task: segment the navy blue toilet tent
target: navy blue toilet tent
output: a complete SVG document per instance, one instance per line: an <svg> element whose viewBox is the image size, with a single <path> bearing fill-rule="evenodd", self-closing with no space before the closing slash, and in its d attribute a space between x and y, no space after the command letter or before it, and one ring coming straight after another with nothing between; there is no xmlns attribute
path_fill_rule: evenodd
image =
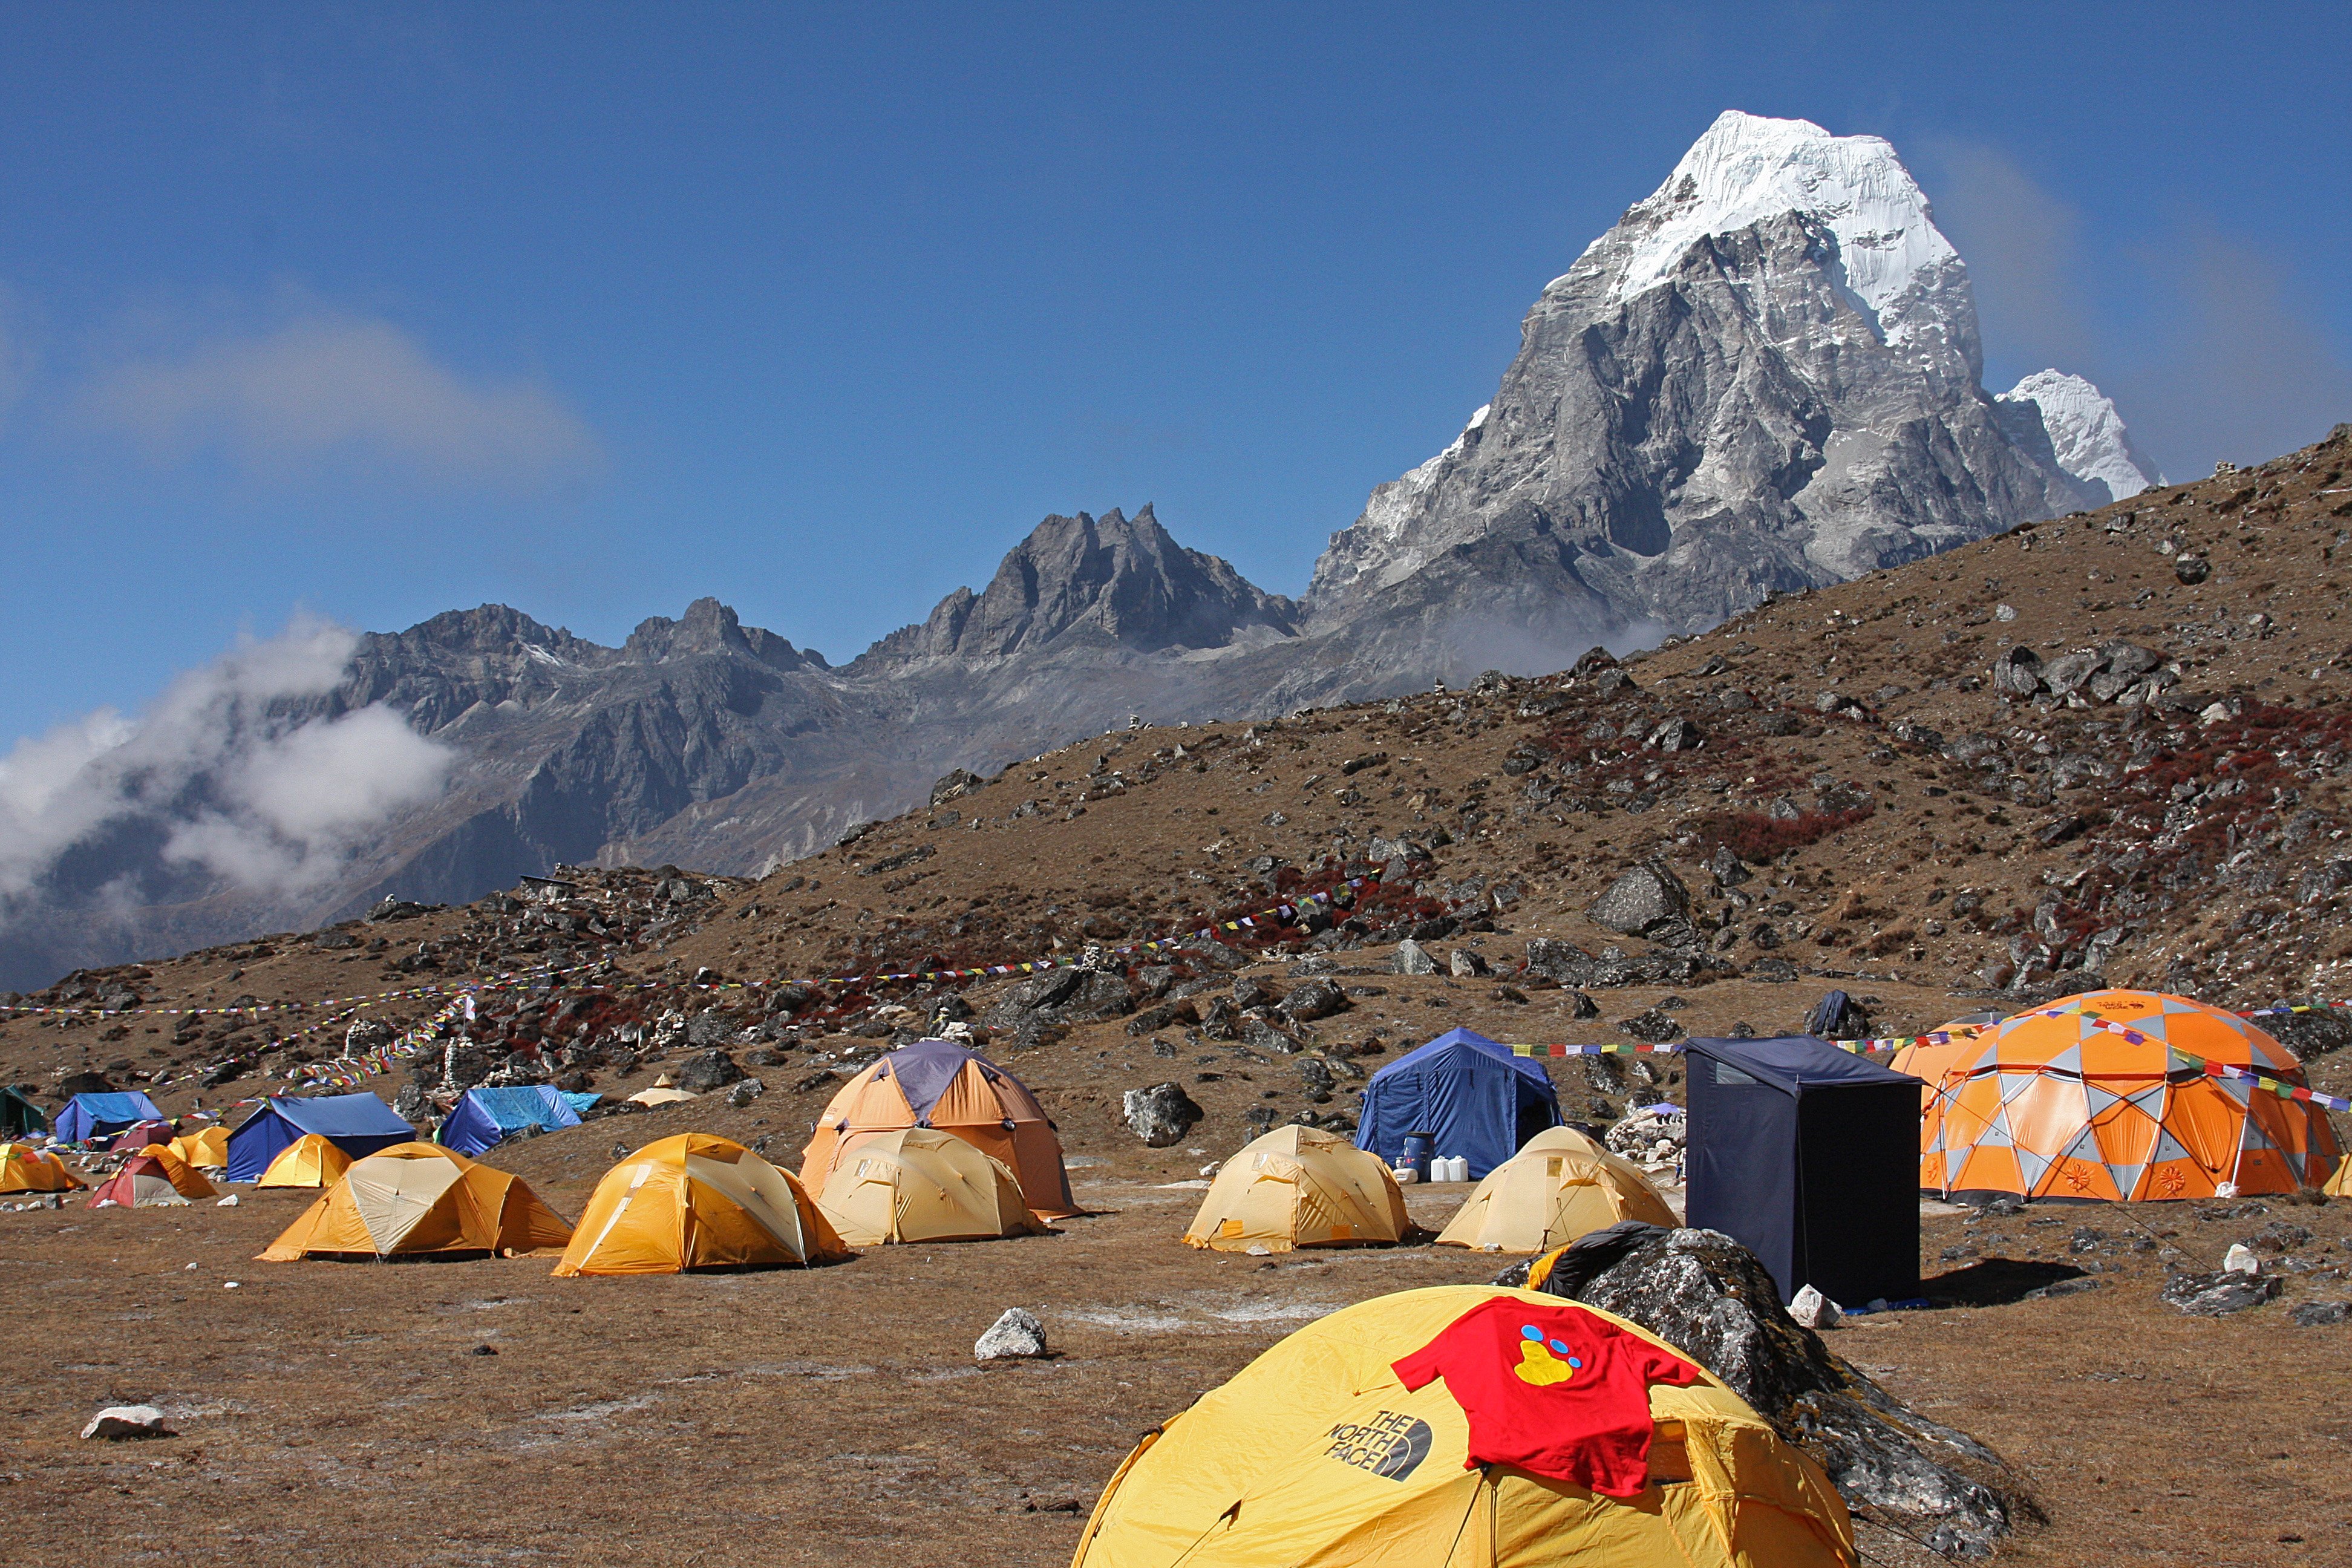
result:
<svg viewBox="0 0 2352 1568"><path fill-rule="evenodd" d="M1687 1042L1686 1224L1727 1234L1755 1253L1775 1279L1784 1304L1807 1283L1845 1307L1916 1297L1919 1280L1918 1151L1920 1082L1808 1035L1768 1039L1694 1039Z"/></svg>
<svg viewBox="0 0 2352 1568"><path fill-rule="evenodd" d="M319 1133L354 1160L417 1137L415 1130L376 1096L363 1091L336 1096L271 1098L230 1135L226 1178L234 1181L257 1181L278 1152L307 1133Z"/></svg>
<svg viewBox="0 0 2352 1568"><path fill-rule="evenodd" d="M1436 1155L1466 1157L1471 1180L1479 1180L1516 1153L1525 1140L1562 1121L1555 1092L1540 1061L1514 1055L1507 1047L1467 1030L1455 1027L1373 1074L1364 1094L1356 1144L1393 1166L1402 1154L1407 1131L1433 1132Z"/></svg>

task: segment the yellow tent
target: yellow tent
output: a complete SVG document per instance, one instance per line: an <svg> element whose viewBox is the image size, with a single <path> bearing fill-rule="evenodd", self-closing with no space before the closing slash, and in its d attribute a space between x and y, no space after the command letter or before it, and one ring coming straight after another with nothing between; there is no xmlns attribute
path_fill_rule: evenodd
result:
<svg viewBox="0 0 2352 1568"><path fill-rule="evenodd" d="M656 1141L614 1166L603 1177L553 1273L562 1276L664 1273L709 1267L809 1264L853 1256L794 1178L732 1141L709 1134L689 1133Z"/></svg>
<svg viewBox="0 0 2352 1568"><path fill-rule="evenodd" d="M190 1166L205 1169L224 1169L227 1163L229 1131L226 1126L215 1125L197 1131L182 1134L171 1140L169 1146L172 1152Z"/></svg>
<svg viewBox="0 0 2352 1568"><path fill-rule="evenodd" d="M1550 1129L1530 1139L1514 1157L1489 1173L1441 1232L1436 1243L1494 1251L1534 1253L1566 1245L1585 1235L1628 1218L1670 1227L1679 1225L1668 1205L1638 1168L1570 1128Z"/></svg>
<svg viewBox="0 0 2352 1568"><path fill-rule="evenodd" d="M1143 1439L1105 1488L1073 1559L1073 1568L1284 1568L1303 1564L1348 1564L1354 1568L1558 1568L1600 1563L1635 1568L1853 1568L1856 1562L1848 1512L1822 1471L1713 1377L1688 1387L1652 1384L1646 1485L1623 1499L1496 1462L1466 1468L1471 1425L1444 1376L1408 1391L1391 1364L1421 1351L1483 1302L1499 1298L1549 1311L1570 1306L1556 1297L1475 1285L1402 1291L1339 1311L1293 1334ZM1655 1346L1664 1344L1635 1326L1597 1312L1591 1315Z"/></svg>
<svg viewBox="0 0 2352 1568"><path fill-rule="evenodd" d="M629 1101L654 1108L699 1098L693 1093L661 1083L627 1097Z"/></svg>
<svg viewBox="0 0 2352 1568"><path fill-rule="evenodd" d="M572 1232L521 1180L428 1142L398 1143L352 1163L341 1180L324 1193L258 1258L271 1262L317 1258L443 1257L519 1253L565 1245Z"/></svg>
<svg viewBox="0 0 2352 1568"><path fill-rule="evenodd" d="M1328 1132L1296 1125L1279 1128L1255 1140L1223 1163L1184 1238L1189 1245L1225 1251L1285 1251L1306 1246L1391 1245L1410 1227L1401 1189L1381 1160Z"/></svg>
<svg viewBox="0 0 2352 1568"><path fill-rule="evenodd" d="M86 1184L58 1155L22 1143L0 1142L0 1194L63 1192L81 1188Z"/></svg>
<svg viewBox="0 0 2352 1568"><path fill-rule="evenodd" d="M279 1152L257 1181L257 1187L329 1188L348 1171L352 1163L351 1157L323 1135L309 1132Z"/></svg>
<svg viewBox="0 0 2352 1568"><path fill-rule="evenodd" d="M1048 1226L1025 1205L1019 1179L1009 1165L956 1135L929 1129L910 1128L867 1136L842 1154L816 1201L846 1242L855 1247L908 1242L989 1239L1047 1232Z"/></svg>
<svg viewBox="0 0 2352 1568"><path fill-rule="evenodd" d="M2352 1156L2347 1156L2339 1162L2332 1175L2319 1189L2327 1195L2342 1197L2352 1196Z"/></svg>

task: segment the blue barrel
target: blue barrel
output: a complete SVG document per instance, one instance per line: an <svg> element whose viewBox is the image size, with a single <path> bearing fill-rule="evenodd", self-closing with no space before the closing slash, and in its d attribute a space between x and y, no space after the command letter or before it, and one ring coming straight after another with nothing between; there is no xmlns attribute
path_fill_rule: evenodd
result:
<svg viewBox="0 0 2352 1568"><path fill-rule="evenodd" d="M1428 1184L1434 1144L1434 1133L1430 1131L1416 1131L1404 1133L1402 1146L1402 1168L1412 1169L1418 1184Z"/></svg>

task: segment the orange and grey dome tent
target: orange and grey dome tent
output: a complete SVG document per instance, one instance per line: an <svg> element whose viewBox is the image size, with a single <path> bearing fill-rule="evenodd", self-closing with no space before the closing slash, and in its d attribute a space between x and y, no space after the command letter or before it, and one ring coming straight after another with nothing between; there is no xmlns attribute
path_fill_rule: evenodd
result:
<svg viewBox="0 0 2352 1568"><path fill-rule="evenodd" d="M148 1146L130 1157L117 1172L91 1190L90 1206L108 1202L121 1207L184 1205L192 1199L215 1196L217 1191L205 1176L170 1152L167 1145Z"/></svg>
<svg viewBox="0 0 2352 1568"><path fill-rule="evenodd" d="M1019 1182L1026 1206L1045 1218L1067 1217L1080 1212L1073 1200L1055 1130L1036 1100L1018 1079L982 1058L947 1040L922 1039L892 1052L850 1079L827 1104L805 1152L800 1178L806 1187L821 1194L854 1148L867 1136L911 1127L929 1128L961 1139L1010 1167Z"/></svg>
<svg viewBox="0 0 2352 1568"><path fill-rule="evenodd" d="M816 1201L823 1211L850 1246L992 1239L1046 1232L1048 1226L1027 1207L1014 1172L1001 1160L943 1131L913 1128L864 1137L843 1155Z"/></svg>
<svg viewBox="0 0 2352 1568"><path fill-rule="evenodd" d="M229 1131L226 1126L216 1124L195 1131L184 1133L173 1139L169 1145L173 1152L192 1166L206 1169L224 1169L227 1163Z"/></svg>
<svg viewBox="0 0 2352 1568"><path fill-rule="evenodd" d="M1629 1218L1673 1229L1681 1222L1640 1169L1572 1128L1549 1129L1528 1140L1513 1157L1488 1173L1439 1234L1436 1244L1504 1252L1540 1252L1565 1246L1588 1234Z"/></svg>
<svg viewBox="0 0 2352 1568"><path fill-rule="evenodd" d="M616 1164L602 1178L552 1274L561 1277L674 1272L704 1268L808 1265L853 1256L794 1177L732 1141L709 1134L690 1133L656 1140Z"/></svg>
<svg viewBox="0 0 2352 1568"><path fill-rule="evenodd" d="M1402 1191L1383 1161L1334 1134L1296 1124L1274 1130L1251 1142L1223 1164L1183 1239L1191 1246L1223 1251L1286 1251L1297 1247L1392 1245L1410 1228Z"/></svg>
<svg viewBox="0 0 2352 1568"><path fill-rule="evenodd" d="M354 1163L351 1157L324 1135L308 1132L278 1152L257 1182L257 1188L331 1188Z"/></svg>
<svg viewBox="0 0 2352 1568"><path fill-rule="evenodd" d="M433 1144L411 1141L360 1158L257 1258L263 1260L512 1255L567 1244L572 1231L520 1179Z"/></svg>
<svg viewBox="0 0 2352 1568"><path fill-rule="evenodd" d="M2285 1193L2322 1183L2336 1166L2338 1151L2324 1111L2280 1092L2275 1086L2303 1087L2304 1074L2294 1054L2246 1019L2170 994L2115 989L2072 996L2008 1017L1943 1058L1922 1122L1921 1189L1940 1194L2012 1194L2031 1198L2142 1200L2213 1197L2226 1185L2242 1194Z"/></svg>
<svg viewBox="0 0 2352 1568"><path fill-rule="evenodd" d="M19 1142L0 1143L0 1194L52 1193L79 1189L87 1184L56 1154Z"/></svg>
<svg viewBox="0 0 2352 1568"><path fill-rule="evenodd" d="M1294 1564L1555 1568L1603 1563L1635 1568L1855 1568L1849 1512L1821 1469L1712 1375L1688 1386L1652 1384L1646 1484L1632 1497L1610 1496L1501 1463L1471 1465L1472 1422L1443 1375L1408 1390L1394 1369L1487 1302L1502 1300L1549 1313L1566 1305L1557 1296L1469 1284L1407 1290L1346 1308L1297 1331L1145 1436L1105 1487L1073 1558L1073 1568L1262 1568ZM1602 1323L1681 1357L1638 1326L1593 1310Z"/></svg>

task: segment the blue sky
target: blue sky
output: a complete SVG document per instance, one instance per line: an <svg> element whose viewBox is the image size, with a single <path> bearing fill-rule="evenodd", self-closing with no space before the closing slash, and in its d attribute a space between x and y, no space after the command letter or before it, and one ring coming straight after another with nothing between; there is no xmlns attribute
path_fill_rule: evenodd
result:
<svg viewBox="0 0 2352 1568"><path fill-rule="evenodd" d="M2049 363L2092 376L2175 478L2307 442L2352 414L2352 164L2343 154L2352 8L2274 6L2216 21L2206 7L1593 6L238 6L0 5L0 746L106 703L136 710L175 673L302 610L373 630L492 600L606 642L706 593L839 661L993 564L1043 513L1154 503L1172 532L1287 593L1374 486L1436 451L1493 389L1533 298L1727 106L1888 136L1902 152L1975 274L1994 388Z"/></svg>

